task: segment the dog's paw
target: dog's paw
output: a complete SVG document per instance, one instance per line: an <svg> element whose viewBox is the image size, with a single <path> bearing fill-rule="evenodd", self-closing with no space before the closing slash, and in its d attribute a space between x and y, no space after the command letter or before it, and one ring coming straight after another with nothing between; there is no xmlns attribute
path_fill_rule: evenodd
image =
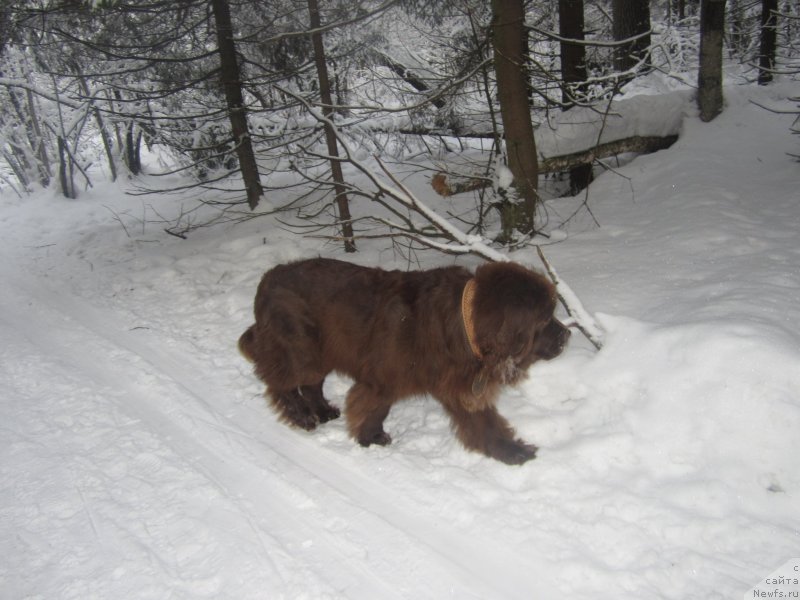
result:
<svg viewBox="0 0 800 600"><path fill-rule="evenodd" d="M291 426L310 432L315 430L320 421L315 414L309 412L307 413L299 414L295 413L290 416L285 416L284 420Z"/></svg>
<svg viewBox="0 0 800 600"><path fill-rule="evenodd" d="M339 418L341 413L339 409L333 406L329 406L317 411L318 420L320 424L328 422L335 419Z"/></svg>
<svg viewBox="0 0 800 600"><path fill-rule="evenodd" d="M506 440L501 440L494 444L489 450L489 455L493 458L510 465L520 465L535 458L538 448L534 445L526 443L519 439L515 440L510 439Z"/></svg>
<svg viewBox="0 0 800 600"><path fill-rule="evenodd" d="M374 444L375 445L385 446L390 444L392 440L389 434L382 430L368 436L359 436L358 441L361 446L366 447Z"/></svg>

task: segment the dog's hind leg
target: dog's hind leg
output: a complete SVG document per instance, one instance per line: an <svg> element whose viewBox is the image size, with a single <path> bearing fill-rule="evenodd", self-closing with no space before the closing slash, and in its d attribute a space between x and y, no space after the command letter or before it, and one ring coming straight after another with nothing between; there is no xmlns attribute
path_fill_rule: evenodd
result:
<svg viewBox="0 0 800 600"><path fill-rule="evenodd" d="M293 298L283 298L283 303L294 302L294 310L284 310L278 302L262 320L262 324L249 328L240 339L240 348L245 356L253 356L256 375L266 384L273 406L283 421L291 425L310 431L320 424L331 420L339 416L339 410L329 404L322 394L322 384L326 374L322 367L318 329L310 314L302 309L302 302Z"/></svg>
<svg viewBox="0 0 800 600"><path fill-rule="evenodd" d="M355 383L348 392L345 411L350 435L357 440L360 445L367 446L372 444L387 445L391 442L391 437L383 430L383 423L390 410L393 400L382 397L378 391L373 387L363 383Z"/></svg>
<svg viewBox="0 0 800 600"><path fill-rule="evenodd" d="M300 391L304 399L307 400L320 423L324 423L339 417L340 413L339 409L331 405L324 395L322 390L324 379L317 384L300 386Z"/></svg>

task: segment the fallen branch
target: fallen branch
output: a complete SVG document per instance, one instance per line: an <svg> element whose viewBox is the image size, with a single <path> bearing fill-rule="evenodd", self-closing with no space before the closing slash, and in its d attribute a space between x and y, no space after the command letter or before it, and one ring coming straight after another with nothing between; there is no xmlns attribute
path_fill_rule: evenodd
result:
<svg viewBox="0 0 800 600"><path fill-rule="evenodd" d="M670 135L666 136L637 136L600 144L587 150L540 160L540 172L555 172L566 171L583 164L592 164L595 160L625 153L651 153L668 148L678 140L678 135Z"/></svg>
<svg viewBox="0 0 800 600"><path fill-rule="evenodd" d="M380 61L402 79L417 91L424 95L430 96L431 90L430 88L421 77L417 75L409 68L395 60L383 52L378 52L377 54ZM442 109L446 107L446 102L441 98L434 95L429 101L438 109Z"/></svg>
<svg viewBox="0 0 800 600"><path fill-rule="evenodd" d="M466 177L444 172L437 172L431 180L431 186L437 194L444 197L448 197L454 195L484 188L491 185L491 180L483 177L470 176Z"/></svg>
<svg viewBox="0 0 800 600"><path fill-rule="evenodd" d="M602 348L603 332L592 317L584 308L582 303L567 284L562 281L558 274L544 255L540 246L536 246L537 252L548 274L556 287L559 299L572 320L570 324L574 324L598 350Z"/></svg>
<svg viewBox="0 0 800 600"><path fill-rule="evenodd" d="M635 136L610 142L601 143L591 148L572 153L540 159L539 166L539 173L566 172L580 165L593 164L595 160L625 153L650 153L670 147L678 139L676 134L666 136ZM431 186L439 195L444 197L484 188L491 185L491 180L481 176L465 175L437 172L431 180Z"/></svg>

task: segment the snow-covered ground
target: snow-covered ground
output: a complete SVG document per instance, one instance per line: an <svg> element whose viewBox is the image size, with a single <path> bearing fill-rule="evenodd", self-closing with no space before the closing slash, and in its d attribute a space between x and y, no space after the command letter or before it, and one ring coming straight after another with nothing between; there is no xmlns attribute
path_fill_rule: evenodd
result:
<svg viewBox="0 0 800 600"><path fill-rule="evenodd" d="M701 124L688 103L681 138L672 148L634 161L601 177L590 189L589 203L600 227L583 211L546 251L561 275L607 330L606 346L598 353L576 332L564 356L533 368L526 383L502 396L501 409L523 437L542 447L536 460L516 468L465 451L450 433L447 418L431 399L415 399L396 406L386 423L394 444L365 450L349 440L341 419L311 434L290 430L275 420L253 375L236 350L236 338L251 321L251 302L261 273L275 263L306 256L344 254L320 239L301 239L264 220L197 231L184 242L141 220L174 200L125 196L117 185L101 184L71 202L48 190L23 199L6 192L0 202L0 599L375 599L753 598L751 588L800 552L800 167L786 153L799 151L790 118L758 109L750 100L783 107L799 87L786 84L763 89L727 88L727 110L711 124ZM405 262L380 242L364 242L353 261L405 269ZM570 214L581 198L550 203L551 222ZM326 394L340 405L349 382L331 377ZM450 262L450 256L421 254L423 267ZM536 265L531 250L514 257Z"/></svg>

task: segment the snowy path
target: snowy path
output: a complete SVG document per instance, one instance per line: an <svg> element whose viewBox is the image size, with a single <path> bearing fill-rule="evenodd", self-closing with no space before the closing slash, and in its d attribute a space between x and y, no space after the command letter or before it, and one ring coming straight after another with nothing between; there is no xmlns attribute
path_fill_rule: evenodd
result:
<svg viewBox="0 0 800 600"><path fill-rule="evenodd" d="M406 505L393 490L366 476L350 461L277 424L260 422L251 431L214 410L226 393L206 377L199 382L196 374L208 371L143 340L143 332L126 330L110 315L64 293L56 294L6 275L6 285L0 295L0 331L5 342L3 369L12 373L16 388L7 397L38 404L27 438L62 434L66 463L60 473L42 473L41 487L63 486L64 507L28 505L26 519L43 525L34 539L21 532L24 550L13 559L23 564L70 561L113 573L101 595L112 597L115 578L140 577L145 585L159 585L143 573L128 573L123 554L145 552L150 562L176 561L158 554L174 551L175 542L190 543L194 552L206 555L201 564L212 565L216 552L236 552L277 596L294 597L293 588L358 598L444 597L465 598L524 598L531 584L542 590L547 580L538 571L489 540L472 538L448 529L418 508ZM178 556L174 581L162 583L202 595L236 597L225 574L181 572ZM136 508L136 522L108 524L102 517L104 503L118 503L121 494L130 505L152 507L142 515ZM262 548L239 548L229 533L247 530L263 543ZM41 369L64 386L41 397L36 383ZM57 547L61 529L82 530L80 547ZM28 584L42 585L33 570L28 581L18 581L20 596L26 596ZM164 493L176 485L176 477L191 490L191 495ZM51 590L60 598L68 581L52 581ZM77 494L84 509L76 512L68 498ZM135 490L126 489L132 476L138 484ZM315 565L315 572L304 572L303 563ZM398 565L397 555L413 560ZM29 405L10 409L32 411ZM93 484L103 479L106 489ZM120 430L107 427L111 420ZM216 525L209 521L224 516Z"/></svg>

